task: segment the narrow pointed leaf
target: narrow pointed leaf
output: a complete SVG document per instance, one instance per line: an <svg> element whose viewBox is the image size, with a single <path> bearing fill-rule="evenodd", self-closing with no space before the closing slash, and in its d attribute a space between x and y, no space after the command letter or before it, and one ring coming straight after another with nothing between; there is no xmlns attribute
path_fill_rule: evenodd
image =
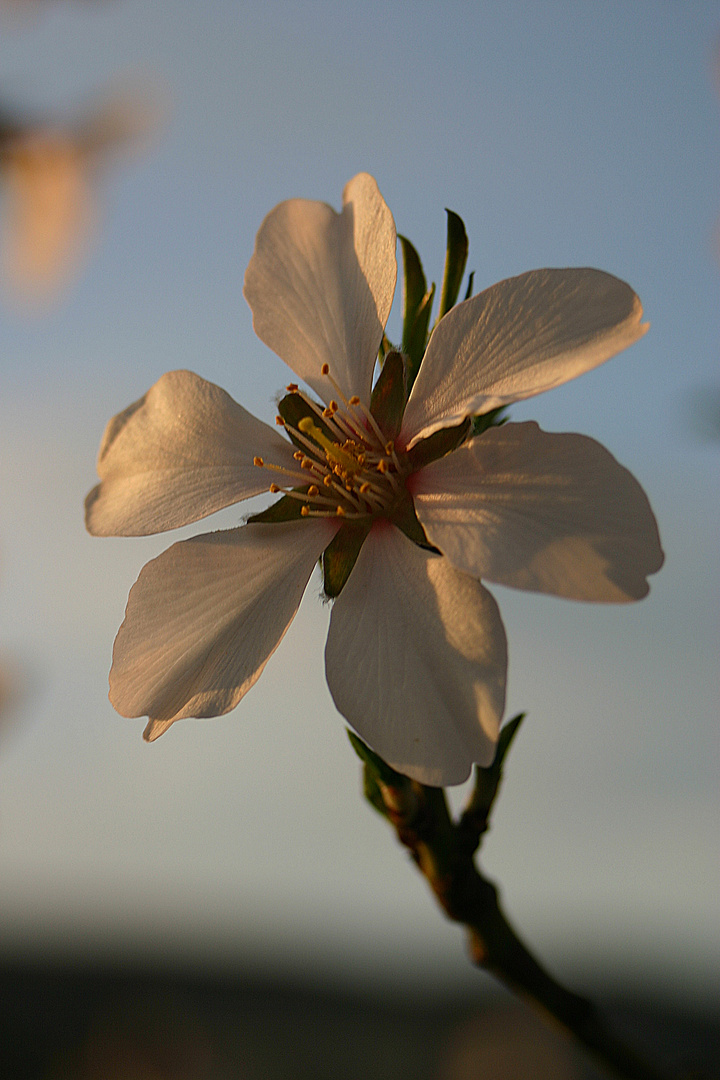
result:
<svg viewBox="0 0 720 1080"><path fill-rule="evenodd" d="M471 438L481 434L490 427L501 426L508 421L507 406L501 406L482 414L474 416L471 420L470 433Z"/></svg>
<svg viewBox="0 0 720 1080"><path fill-rule="evenodd" d="M474 773L474 788L470 799L462 815L460 825L463 831L472 837L475 842L473 850L482 834L487 830L491 810L498 793L503 773L504 762L512 742L525 716L522 712L506 724L501 729L495 756L492 764L486 768L475 766Z"/></svg>
<svg viewBox="0 0 720 1080"><path fill-rule="evenodd" d="M409 786L411 782L408 777L395 771L377 754L373 751L350 729L345 729L351 744L357 755L370 771L372 775L384 784L393 788L402 788Z"/></svg>
<svg viewBox="0 0 720 1080"><path fill-rule="evenodd" d="M420 258L416 250L410 241L403 236L399 236L403 257L403 351L407 351L408 338L414 324L419 309L427 292L427 285Z"/></svg>
<svg viewBox="0 0 720 1080"><path fill-rule="evenodd" d="M387 439L394 440L400 431L406 401L405 382L405 367L403 356L396 351L391 351L386 357L381 371L372 393L370 409L381 430Z"/></svg>
<svg viewBox="0 0 720 1080"><path fill-rule="evenodd" d="M363 794L368 803L379 813L385 818L387 818L387 810L375 774L368 764L364 762L363 767Z"/></svg>
<svg viewBox="0 0 720 1080"><path fill-rule="evenodd" d="M438 314L438 321L456 304L468 254L468 240L463 221L457 214L446 208L447 218L447 237L446 256L442 289Z"/></svg>
<svg viewBox="0 0 720 1080"><path fill-rule="evenodd" d="M403 253L404 287L403 298L403 324L402 351L408 357L407 392L409 393L420 366L427 343L428 331L435 290L434 283L428 291L421 262L416 250L408 239L401 236L400 240Z"/></svg>
<svg viewBox="0 0 720 1080"><path fill-rule="evenodd" d="M409 359L407 380L408 396L419 371L427 345L430 320L435 293L435 287L434 283L425 295L420 306L408 340L408 346L405 352Z"/></svg>

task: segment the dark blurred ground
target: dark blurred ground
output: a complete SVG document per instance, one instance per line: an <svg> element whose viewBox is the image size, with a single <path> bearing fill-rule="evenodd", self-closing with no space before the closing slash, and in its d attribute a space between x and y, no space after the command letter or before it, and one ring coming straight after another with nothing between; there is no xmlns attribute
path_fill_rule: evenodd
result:
<svg viewBox="0 0 720 1080"><path fill-rule="evenodd" d="M404 1000L388 992L381 1000L366 993L279 982L159 973L134 973L64 967L42 968L0 966L0 1076L5 1080L226 1080L325 1080L412 1080L596 1080L602 1076L579 1052L525 1008L504 995L449 995ZM678 1011L639 1000L603 1001L616 1029L666 1068L713 1080L720 1075L720 1010Z"/></svg>

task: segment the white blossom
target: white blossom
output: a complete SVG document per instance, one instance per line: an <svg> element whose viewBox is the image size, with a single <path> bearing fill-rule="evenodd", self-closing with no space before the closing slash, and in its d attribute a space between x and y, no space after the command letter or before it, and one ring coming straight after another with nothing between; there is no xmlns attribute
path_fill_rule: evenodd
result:
<svg viewBox="0 0 720 1080"><path fill-rule="evenodd" d="M96 535L141 535L178 527L266 490L284 496L285 520L257 522L179 542L145 567L133 589L114 648L109 697L120 714L150 718L144 736L154 740L179 718L221 715L234 707L258 678L291 622L318 558L345 544L352 567L333 603L326 652L326 678L336 706L362 738L394 768L426 784L443 785L464 781L474 762L487 766L493 757L504 707L507 660L505 633L496 602L480 579L574 599L617 602L641 599L663 559L655 519L640 485L602 446L583 435L543 433L535 423L505 423L468 438L467 419L555 387L605 361L645 333L639 299L625 282L593 269L537 270L497 284L448 311L434 330L395 437L389 438L370 409L373 375L396 284L396 235L394 221L372 177L360 173L345 188L341 214L323 203L293 199L277 206L262 223L244 282L256 332L313 391L287 386L300 407L296 424L280 419L280 430L258 421L217 387L186 371L171 372L107 426L98 458L99 485L86 498L86 526Z"/></svg>

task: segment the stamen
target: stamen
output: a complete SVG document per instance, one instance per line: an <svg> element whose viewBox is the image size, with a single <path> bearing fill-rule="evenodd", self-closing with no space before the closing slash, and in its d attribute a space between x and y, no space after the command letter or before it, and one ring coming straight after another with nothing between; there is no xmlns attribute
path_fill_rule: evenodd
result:
<svg viewBox="0 0 720 1080"><path fill-rule="evenodd" d="M295 393L299 390L298 384L291 383L286 386L286 390L290 393Z"/></svg>
<svg viewBox="0 0 720 1080"><path fill-rule="evenodd" d="M280 415L276 415L275 420L275 424L278 426L284 427L285 425L285 420Z"/></svg>
<svg viewBox="0 0 720 1080"><path fill-rule="evenodd" d="M264 462L261 456L255 456L253 459L253 464L258 467L264 467Z"/></svg>
<svg viewBox="0 0 720 1080"><path fill-rule="evenodd" d="M310 511L308 506L307 505L303 505L300 510L301 516L306 517L310 515Z"/></svg>
<svg viewBox="0 0 720 1080"><path fill-rule="evenodd" d="M298 427L305 435L311 435L314 441L325 450L328 459L337 468L338 464L353 476L360 471L361 467L356 458L352 456L336 443L331 442L319 428L315 425L310 417L305 417L300 420Z"/></svg>

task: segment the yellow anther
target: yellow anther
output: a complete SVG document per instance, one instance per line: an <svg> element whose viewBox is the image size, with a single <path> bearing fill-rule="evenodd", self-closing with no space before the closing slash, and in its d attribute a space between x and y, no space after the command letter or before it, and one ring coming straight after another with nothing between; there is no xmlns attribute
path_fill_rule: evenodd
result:
<svg viewBox="0 0 720 1080"><path fill-rule="evenodd" d="M304 417L298 422L298 427L301 432L312 439L325 450L328 462L334 466L334 470L340 475L342 470L353 475L361 470L361 466L355 458L336 443L332 442L313 421L310 417Z"/></svg>
<svg viewBox="0 0 720 1080"><path fill-rule="evenodd" d="M370 490L370 484L367 482L363 482L359 488L359 493L362 494L368 493L366 492Z"/></svg>
<svg viewBox="0 0 720 1080"><path fill-rule="evenodd" d="M343 507L339 505L336 508L336 516L340 517L345 516L345 511Z"/></svg>
<svg viewBox="0 0 720 1080"><path fill-rule="evenodd" d="M297 392L299 388L297 384L291 383L286 386L286 390L291 393L293 393Z"/></svg>
<svg viewBox="0 0 720 1080"><path fill-rule="evenodd" d="M301 461L304 457L305 456L303 452L299 450L298 450L294 452L293 456L296 461Z"/></svg>
<svg viewBox="0 0 720 1080"><path fill-rule="evenodd" d="M319 488L315 485L311 485L308 489L307 495L312 496L317 496L319 493Z"/></svg>
<svg viewBox="0 0 720 1080"><path fill-rule="evenodd" d="M309 470L313 468L313 460L307 457L304 457L300 464L302 469Z"/></svg>
<svg viewBox="0 0 720 1080"><path fill-rule="evenodd" d="M264 462L261 456L255 456L253 459L253 463L255 466L262 467L264 466Z"/></svg>
<svg viewBox="0 0 720 1080"><path fill-rule="evenodd" d="M386 459L382 458L378 463L377 467L377 471L378 471L382 474L386 473L388 469L388 464Z"/></svg>
<svg viewBox="0 0 720 1080"><path fill-rule="evenodd" d="M329 365L326 363L324 363L321 368L321 374L326 377L329 373Z"/></svg>
<svg viewBox="0 0 720 1080"><path fill-rule="evenodd" d="M349 405L354 406L358 406L356 405L360 404L360 399L357 395L353 395L349 400Z"/></svg>
<svg viewBox="0 0 720 1080"><path fill-rule="evenodd" d="M394 448L394 443L391 439L385 446L385 451L387 455L392 455Z"/></svg>
<svg viewBox="0 0 720 1080"><path fill-rule="evenodd" d="M270 493L276 494L277 493L281 490L275 483L271 483L270 487L269 489Z"/></svg>
<svg viewBox="0 0 720 1080"><path fill-rule="evenodd" d="M339 407L338 403L334 399L329 402L329 408L333 414L338 411Z"/></svg>
<svg viewBox="0 0 720 1080"><path fill-rule="evenodd" d="M301 516L305 517L309 516L310 512L309 508L307 505L303 505L300 510Z"/></svg>
<svg viewBox="0 0 720 1080"><path fill-rule="evenodd" d="M333 486L332 474L326 474L323 479L324 486L329 487Z"/></svg>
<svg viewBox="0 0 720 1080"><path fill-rule="evenodd" d="M285 425L285 420L280 415L276 415L275 420L276 425L279 426L284 427Z"/></svg>

